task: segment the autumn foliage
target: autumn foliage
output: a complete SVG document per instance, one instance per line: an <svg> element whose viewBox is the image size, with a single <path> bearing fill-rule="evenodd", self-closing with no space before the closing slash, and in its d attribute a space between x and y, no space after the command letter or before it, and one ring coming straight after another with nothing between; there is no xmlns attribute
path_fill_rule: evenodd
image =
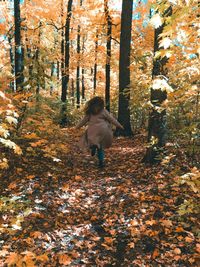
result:
<svg viewBox="0 0 200 267"><path fill-rule="evenodd" d="M113 147L106 151L106 168L99 170L96 166L96 159L80 151L77 143L83 131L73 129L83 114L83 108L87 100L96 94L110 100L107 104L114 116L122 118L118 113L119 102L120 48L122 1L86 0L81 1L55 0L25 1L19 2L20 14L20 45L16 46L16 25L14 15L14 4L18 1L0 1L0 210L0 267L106 266L199 266L200 241L198 216L200 209L199 203L200 189L200 142L199 33L199 0L133 1L133 7L130 52L130 83L123 90L123 98L130 98L128 105L130 115L131 137L115 136ZM156 153L155 164L145 164L144 159L149 148L157 148L158 140L154 135L147 141L150 114L153 110L159 114L166 111L166 142ZM152 100L152 90L157 90L166 95L164 101ZM164 74L154 78L152 71L158 62ZM16 64L23 70L21 83L17 83ZM67 76L69 80L65 89L63 83ZM163 28L160 35L156 37L156 30ZM66 100L61 96L66 89ZM21 57L17 63L17 52ZM69 56L67 65L65 55ZM69 37L66 31L69 25ZM154 46L158 40L158 47Z"/></svg>

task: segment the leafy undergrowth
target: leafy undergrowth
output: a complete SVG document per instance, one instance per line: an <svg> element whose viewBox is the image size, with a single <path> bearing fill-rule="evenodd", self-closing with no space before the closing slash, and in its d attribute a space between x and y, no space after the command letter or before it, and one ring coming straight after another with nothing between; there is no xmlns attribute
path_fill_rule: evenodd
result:
<svg viewBox="0 0 200 267"><path fill-rule="evenodd" d="M13 156L10 169L1 177L0 220L1 239L0 244L0 266L54 267L61 266L190 266L198 266L198 254L200 250L200 244L197 232L197 219L195 215L180 217L178 207L184 201L184 190L188 190L185 184L181 185L176 184L177 174L183 173L182 166L187 162L181 162L181 157L173 157L172 162L162 166L147 167L141 161L144 154L144 138L141 134L131 139L123 138L114 139L113 147L106 152L106 167L100 171L96 166L96 159L81 153L77 146L80 133L76 133L73 129L51 129L50 134L42 139L35 134L24 132L18 140L23 152L21 159L17 159Z"/></svg>

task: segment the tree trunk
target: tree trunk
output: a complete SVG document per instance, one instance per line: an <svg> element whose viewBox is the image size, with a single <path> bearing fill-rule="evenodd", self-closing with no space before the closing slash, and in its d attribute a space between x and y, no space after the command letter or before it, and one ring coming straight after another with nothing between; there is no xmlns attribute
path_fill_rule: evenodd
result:
<svg viewBox="0 0 200 267"><path fill-rule="evenodd" d="M63 101L64 102L66 101L65 88L64 90L65 82L64 84L65 74L65 41L64 26L63 19L64 15L64 11L63 0L61 0L61 28L62 26L61 35L61 72L62 88L62 93L61 98Z"/></svg>
<svg viewBox="0 0 200 267"><path fill-rule="evenodd" d="M8 41L10 46L9 52L10 50L10 56L11 70L11 74L14 75L15 71L15 65L14 56L12 42L12 38L10 34L8 37ZM10 83L10 87L13 92L15 91L14 85L14 81L12 80Z"/></svg>
<svg viewBox="0 0 200 267"><path fill-rule="evenodd" d="M71 82L71 92L72 102L72 106L75 106L75 91L74 80L72 77Z"/></svg>
<svg viewBox="0 0 200 267"><path fill-rule="evenodd" d="M97 80L97 69L98 65L97 64L98 48L98 30L96 31L95 44L95 57L94 72L94 76L93 91L94 89L93 93L94 95L96 94Z"/></svg>
<svg viewBox="0 0 200 267"><path fill-rule="evenodd" d="M23 72L24 66L24 58L23 47L21 41L21 26L20 7L20 0L14 0L14 14L15 32L15 73L16 91L19 91L24 88L23 87L22 85L24 80Z"/></svg>
<svg viewBox="0 0 200 267"><path fill-rule="evenodd" d="M107 34L106 52L106 64L105 68L106 76L105 95L105 100L106 108L109 112L110 110L110 72L111 54L111 49L112 25L112 21L111 17L109 13L108 0L104 0L104 9L106 21L106 25L107 31L106 36Z"/></svg>
<svg viewBox="0 0 200 267"><path fill-rule="evenodd" d="M68 0L67 16L65 26L65 36L64 47L65 52L64 73L65 71L64 77L62 76L63 81L62 82L62 90L61 99L65 104L67 97L67 89L69 81L69 69L70 51L70 42L69 38L70 32L70 25L72 13L72 6L73 0Z"/></svg>
<svg viewBox="0 0 200 267"><path fill-rule="evenodd" d="M117 135L130 136L132 135L132 131L130 121L130 111L129 107L130 95L130 88L129 90L130 82L130 61L131 41L132 19L133 4L133 0L123 0L122 7L121 24L120 47L120 51L119 74L119 97L118 118L119 122L123 125L124 129L124 130L117 129L116 133Z"/></svg>
<svg viewBox="0 0 200 267"><path fill-rule="evenodd" d="M148 141L150 144L146 152L146 154L143 160L145 163L149 163L151 164L155 163L160 162L162 157L161 153L166 142L166 109L162 107L163 102L167 99L167 92L164 90L151 88L151 95L150 99L153 106L151 111L149 115L148 134ZM156 58L153 63L152 78L155 79L161 79L161 80L166 78L167 74L166 64L168 59L165 57L161 59ZM159 28L155 29L154 40L154 54L160 50L159 45L160 38L165 26L164 22ZM172 15L172 8L170 7L164 12L163 17L165 18Z"/></svg>
<svg viewBox="0 0 200 267"><path fill-rule="evenodd" d="M60 123L63 128L68 122L67 120L66 109L67 91L69 80L69 73L70 53L70 42L69 38L70 32L70 25L72 13L72 6L73 0L68 0L67 15L65 26L65 34L62 30L61 37L61 68L62 82L62 86L61 99L62 103L61 112L61 121ZM61 18L63 15L63 0L62 0L61 7Z"/></svg>
<svg viewBox="0 0 200 267"><path fill-rule="evenodd" d="M82 80L81 78L82 84L82 100L85 100L85 69L83 65L84 52L85 48L85 36L83 36L82 45Z"/></svg>
<svg viewBox="0 0 200 267"><path fill-rule="evenodd" d="M57 78L59 81L60 77L60 63L61 62L57 61Z"/></svg>
<svg viewBox="0 0 200 267"><path fill-rule="evenodd" d="M40 21L39 26L38 42L38 44L36 50L36 57L35 57L37 64L37 79L36 94L36 101L40 100L39 99L39 96L41 84L40 85L41 81L41 74L40 72L41 70L39 58L40 58L40 50L41 34L41 28L42 24Z"/></svg>
<svg viewBox="0 0 200 267"><path fill-rule="evenodd" d="M76 100L77 108L80 108L80 28L81 30L80 25L78 25L77 38L77 54L78 58L77 63L76 78L76 95L77 99Z"/></svg>
<svg viewBox="0 0 200 267"><path fill-rule="evenodd" d="M76 79L76 101L77 109L81 108L80 107L80 47L81 33L80 35L81 31L81 27L82 26L78 25L77 34L77 58L78 58L77 62ZM80 0L80 6L82 6L82 4L83 0Z"/></svg>

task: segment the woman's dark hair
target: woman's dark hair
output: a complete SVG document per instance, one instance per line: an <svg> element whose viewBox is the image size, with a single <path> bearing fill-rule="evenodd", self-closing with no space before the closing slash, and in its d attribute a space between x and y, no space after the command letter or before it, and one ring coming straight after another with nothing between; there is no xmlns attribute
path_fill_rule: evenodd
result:
<svg viewBox="0 0 200 267"><path fill-rule="evenodd" d="M100 97L97 96L93 98L86 103L85 112L86 115L96 115L100 113L104 108L104 100Z"/></svg>

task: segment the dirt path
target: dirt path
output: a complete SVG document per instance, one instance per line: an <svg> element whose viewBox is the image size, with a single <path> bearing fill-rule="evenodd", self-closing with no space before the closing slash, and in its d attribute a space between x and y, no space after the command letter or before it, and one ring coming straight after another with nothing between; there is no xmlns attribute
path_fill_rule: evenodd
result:
<svg viewBox="0 0 200 267"><path fill-rule="evenodd" d="M25 151L23 157L9 172L2 182L1 191L0 210L1 214L0 229L2 234L0 244L0 266L12 265L29 267L36 266L42 267L73 266L174 266L197 266L194 260L195 256L196 240L192 232L195 222L184 225L177 212L177 205L182 201L179 197L180 189L174 183L173 176L169 180L168 173L172 167L145 167L141 162L144 151L144 137L136 136L131 139L120 138L115 140L112 148L106 152L106 167L100 171L96 166L96 159L80 153L76 146L77 136L74 137L70 131L64 129L62 137L35 145L38 141L29 139L27 141L21 140ZM58 152L56 157L48 157L49 149L53 143ZM61 142L64 146L59 146Z"/></svg>

